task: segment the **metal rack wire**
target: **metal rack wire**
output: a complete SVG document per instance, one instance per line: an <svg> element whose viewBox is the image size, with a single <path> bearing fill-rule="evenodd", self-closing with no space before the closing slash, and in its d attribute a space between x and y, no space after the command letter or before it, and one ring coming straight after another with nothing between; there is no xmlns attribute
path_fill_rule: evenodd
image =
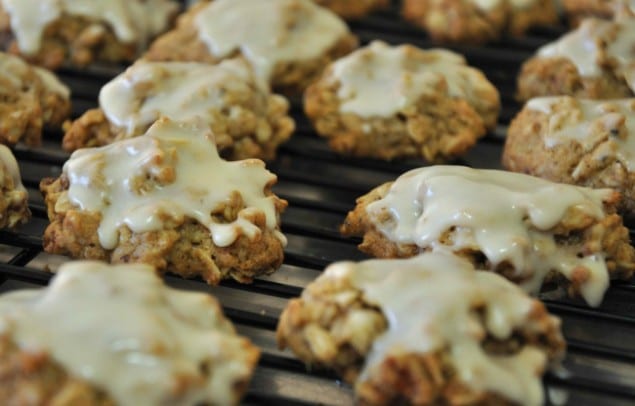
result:
<svg viewBox="0 0 635 406"><path fill-rule="evenodd" d="M275 192L291 203L283 217L283 230L289 239L284 266L273 275L257 279L251 286L228 282L219 287L210 287L199 280L185 280L167 275L167 282L176 287L208 292L220 299L225 311L243 334L251 338L262 350L262 357L244 404L304 405L309 404L342 405L353 404L352 389L329 373L308 370L288 352L280 352L275 345L275 328L278 317L289 298L295 296L331 262L339 260L357 260L365 258L356 248L356 240L342 238L337 230L347 211L351 209L357 196L411 168L424 165L422 161L392 162L341 158L330 152L325 142L317 137L302 114L300 100L293 100L292 109L298 128L291 140L281 148L278 159L267 166L280 177ZM601 307L591 310L581 302L545 294L543 298L551 311L562 318L564 333L569 345L568 354L564 364L568 374L547 375L545 382L549 392L565 393L567 405L635 405L635 281L615 283L609 290ZM45 207L37 189L41 178L58 175L67 156L60 148L61 134L48 133L41 148L27 149L19 147L15 150L28 191L34 219L16 232L0 231L0 291L46 284L51 276L45 269L54 267L68 259L42 253L41 237L47 224ZM520 39L508 39L490 46L453 48L465 55L471 64L481 69L500 90L504 107L497 130L485 138L459 163L481 168L498 168L506 126L519 107L513 100L515 76L522 61L528 58L536 47L554 38L564 31L564 26L533 33ZM378 38L393 44L410 43L425 48L435 47L421 31L402 22L394 8L350 25L364 43ZM84 71L67 69L60 72L60 78L73 89L74 117L94 106L100 87L123 68L106 67Z"/></svg>

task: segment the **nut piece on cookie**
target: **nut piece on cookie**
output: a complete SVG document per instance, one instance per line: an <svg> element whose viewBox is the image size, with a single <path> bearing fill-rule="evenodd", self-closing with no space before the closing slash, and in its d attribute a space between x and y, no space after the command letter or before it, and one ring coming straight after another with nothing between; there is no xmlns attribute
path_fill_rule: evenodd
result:
<svg viewBox="0 0 635 406"><path fill-rule="evenodd" d="M544 46L537 51L536 55L523 64L518 80L518 89L517 98L522 102L534 97L557 95L567 95L586 98L603 99L630 97L635 96L635 16L625 16L615 21L609 21L591 18L584 20L578 28L568 33L556 41Z"/></svg>
<svg viewBox="0 0 635 406"><path fill-rule="evenodd" d="M0 0L0 45L3 49L50 69L55 69L67 62L77 66L85 66L95 62L114 62L133 61L151 39L166 29L179 8L179 2L170 0L111 0L107 1L63 0Z"/></svg>
<svg viewBox="0 0 635 406"><path fill-rule="evenodd" d="M257 77L270 84L273 88L286 94L298 94L318 77L328 63L348 53L357 46L357 38L352 35L344 22L332 12L315 4L310 0L216 0L195 5L179 18L176 28L157 39L151 46L145 58L155 61L190 61L217 63L221 60L236 57L244 58L252 67Z"/></svg>
<svg viewBox="0 0 635 406"><path fill-rule="evenodd" d="M0 228L13 228L28 221L31 217L31 213L28 207L28 193L22 183L17 161L10 150L5 146L0 144Z"/></svg>
<svg viewBox="0 0 635 406"><path fill-rule="evenodd" d="M141 135L161 116L166 116L174 120L185 121L198 116L212 127L219 152L224 157L232 160L249 158L274 159L278 145L287 140L294 129L294 120L288 115L289 103L283 96L272 94L266 85L255 79L248 65L243 60L226 60L217 65L190 62L155 62L139 61L102 88L99 98L100 108L88 111L67 127L62 146L69 151L87 147L103 146L114 141Z"/></svg>
<svg viewBox="0 0 635 406"><path fill-rule="evenodd" d="M65 164L62 175L56 179L44 179L40 186L44 195L50 221L44 235L44 248L47 252L68 255L74 258L98 259L116 263L142 262L152 265L160 271L169 271L185 277L201 276L208 284L218 284L221 279L232 278L240 282L251 282L253 277L274 272L282 264L285 239L279 229L279 215L288 204L270 192L277 177L264 168L264 163L257 159L229 162L221 159L216 149L213 134L202 120L179 124L164 117L151 126L145 135L120 141L100 148L82 149L75 152Z"/></svg>
<svg viewBox="0 0 635 406"><path fill-rule="evenodd" d="M59 128L71 113L70 90L64 85L50 72L40 67L32 66L15 56L0 52L0 143L13 146L19 142L23 142L29 146L40 146L43 128Z"/></svg>
<svg viewBox="0 0 635 406"><path fill-rule="evenodd" d="M332 149L341 154L390 160L405 157L423 157L429 161L445 161L464 154L486 131L495 127L500 108L499 93L480 71L469 66L461 55L441 49L425 51L410 45L393 47L375 40L368 46L360 49L330 65L319 80L307 88L304 97L304 109L319 134L327 138Z"/></svg>
<svg viewBox="0 0 635 406"><path fill-rule="evenodd" d="M596 188L612 188L620 192L622 197L619 211L631 217L635 216L635 134L635 98L628 99L600 100L578 99L568 96L555 96L531 99L512 122L508 130L502 161L504 166L510 170L529 174L554 181Z"/></svg>
<svg viewBox="0 0 635 406"><path fill-rule="evenodd" d="M563 9L572 25L577 25L586 18L591 17L595 17L609 19L613 18L621 12L628 11L635 13L635 3L631 0L562 0Z"/></svg>
<svg viewBox="0 0 635 406"><path fill-rule="evenodd" d="M289 347L305 364L335 370L348 382L354 385L357 403L367 405L458 405L543 404L542 375L549 366L556 366L563 357L565 346L560 329L560 320L549 314L543 304L497 274L475 270L468 261L447 253L426 253L414 258L395 260L371 260L357 263L343 262L334 264L304 290L300 298L291 300L281 316L277 332L279 347Z"/></svg>
<svg viewBox="0 0 635 406"><path fill-rule="evenodd" d="M599 306L611 278L629 279L635 270L635 249L629 245L629 234L616 210L620 194L610 189L592 189L557 183L522 174L493 170L480 170L457 166L433 166L409 171L394 181L380 186L358 199L356 208L349 213L341 229L343 235L364 237L359 249L373 256L383 258L410 257L426 251L449 250L471 261L476 268L492 270L519 284L530 293L537 293L545 282L553 281L569 288L571 294L581 295L591 306Z"/></svg>
<svg viewBox="0 0 635 406"><path fill-rule="evenodd" d="M404 18L425 29L434 40L446 42L458 42L472 44L480 44L501 38L507 33L516 36L521 36L530 28L535 26L556 24L559 20L553 0L404 0L402 12Z"/></svg>
<svg viewBox="0 0 635 406"><path fill-rule="evenodd" d="M337 14L347 19L356 19L361 18L374 11L387 7L391 0L312 0L322 6L330 9Z"/></svg>
<svg viewBox="0 0 635 406"><path fill-rule="evenodd" d="M126 405L236 405L247 387L259 356L259 350L247 339L237 335L230 321L225 318L218 302L208 294L181 291L166 287L150 266L138 264L111 266L99 262L79 261L63 264L49 286L41 289L16 291L0 296L0 403L4 405L30 404L99 406Z"/></svg>

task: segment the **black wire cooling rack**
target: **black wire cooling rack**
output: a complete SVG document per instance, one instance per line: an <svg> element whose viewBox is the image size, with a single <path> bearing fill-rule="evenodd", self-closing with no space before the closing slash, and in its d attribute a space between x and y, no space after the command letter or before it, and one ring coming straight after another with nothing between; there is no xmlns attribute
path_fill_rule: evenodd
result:
<svg viewBox="0 0 635 406"><path fill-rule="evenodd" d="M300 100L292 100L292 112L298 128L290 141L280 149L278 158L267 167L280 177L274 191L290 203L282 218L283 230L288 238L284 265L273 275L257 279L251 286L227 282L218 287L209 287L200 280L185 280L167 275L168 284L181 288L209 292L221 300L224 310L240 331L261 348L262 356L243 404L306 405L311 404L348 405L353 403L352 389L329 373L308 370L288 352L278 351L275 341L275 329L279 315L289 299L298 295L307 284L317 277L326 265L336 260L358 260L366 258L356 248L357 240L341 238L337 229L358 196L412 168L424 165L422 161L390 162L341 158L330 152L325 142L314 133L302 112ZM592 309L576 300L542 296L550 311L561 317L569 353L564 363L567 374L546 375L545 384L552 398L571 405L635 405L635 281L614 283L600 308ZM61 133L48 133L41 148L31 149L17 147L15 151L30 198L30 207L34 214L32 221L15 232L0 231L0 291L45 285L52 275L44 269L53 269L68 259L43 253L41 236L48 222L38 183L44 177L58 175L68 155L60 149ZM483 70L501 92L503 108L498 127L457 163L480 168L498 168L507 124L520 107L513 100L515 77L521 63L538 47L565 32L564 26L534 32L522 38L505 40L485 47L452 47L467 57L469 63ZM397 6L350 24L363 43L379 38L391 44L410 43L423 48L437 47L419 29L411 27L399 18ZM97 95L101 86L122 70L124 66L92 68L88 70L64 69L59 76L73 90L73 113L75 117L97 104Z"/></svg>

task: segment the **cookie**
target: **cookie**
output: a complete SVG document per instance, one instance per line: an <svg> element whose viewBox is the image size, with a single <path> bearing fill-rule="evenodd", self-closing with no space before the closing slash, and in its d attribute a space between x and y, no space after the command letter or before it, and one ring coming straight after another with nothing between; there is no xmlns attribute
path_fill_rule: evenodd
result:
<svg viewBox="0 0 635 406"><path fill-rule="evenodd" d="M5 146L0 144L0 228L14 228L19 225L25 223L30 219L31 215L28 205L28 193L22 183L18 163L10 150Z"/></svg>
<svg viewBox="0 0 635 406"><path fill-rule="evenodd" d="M49 287L40 289L16 291L0 296L0 363L3 372L0 376L0 400L2 404L105 405L213 404L236 405L246 389L259 357L259 350L246 339L237 335L231 323L223 316L219 303L209 294L179 291L165 286L149 265L127 265L109 266L100 262L78 261L62 265Z"/></svg>
<svg viewBox="0 0 635 406"><path fill-rule="evenodd" d="M107 2L96 1L60 0L0 0L0 43L3 49L51 69L55 69L67 63L79 66L86 66L95 62L122 62L134 60L150 39L166 29L179 7L179 3L171 0L111 0Z"/></svg>
<svg viewBox="0 0 635 406"><path fill-rule="evenodd" d="M59 128L71 113L70 90L64 85L50 72L42 68L32 66L15 56L0 52L0 143L12 146L22 141L29 146L40 146L43 130Z"/></svg>
<svg viewBox="0 0 635 406"><path fill-rule="evenodd" d="M392 47L375 40L370 45L336 61L327 68L321 78L305 90L304 107L318 134L326 138L334 151L346 155L387 159L410 157L422 157L430 161L445 161L461 155L476 143L477 139L495 127L500 109L500 98L497 90L480 71L469 66L461 55L441 49L425 51L410 45Z"/></svg>
<svg viewBox="0 0 635 406"><path fill-rule="evenodd" d="M359 249L373 256L383 258L409 257L428 251L449 250L470 260L476 268L494 271L519 284L530 293L537 293L545 283L554 282L568 288L571 294L581 295L592 307L600 304L611 278L629 279L635 271L635 249L630 246L629 234L616 210L620 196L612 189L592 189L557 183L522 174L493 170L480 170L457 166L433 166L409 171L394 181L380 186L358 199L356 208L349 213L341 229L343 235L364 237Z"/></svg>
<svg viewBox="0 0 635 406"><path fill-rule="evenodd" d="M275 176L264 168L264 163L257 159L229 162L219 158L212 132L201 119L190 123L175 122L163 117L149 128L145 135L117 142L103 147L78 150L66 161L61 177L44 179L41 186L51 223L44 232L44 248L47 252L79 258L104 260L114 263L140 262L186 277L200 277L210 284L218 284L221 279L232 278L241 282L250 282L253 277L275 271L282 264L285 238L279 230L279 214L287 205L269 190L276 180Z"/></svg>
<svg viewBox="0 0 635 406"><path fill-rule="evenodd" d="M155 62L139 61L103 87L99 97L100 108L89 110L73 122L66 125L67 130L63 140L63 148L70 152L80 148L101 146L120 140L144 134L151 125L162 116L183 121L199 116L212 127L220 154L227 159L259 158L269 160L274 159L277 146L289 138L295 127L293 119L288 115L289 103L283 96L272 94L265 85L256 80L248 66L242 60L226 60L217 65L190 62Z"/></svg>
<svg viewBox="0 0 635 406"><path fill-rule="evenodd" d="M510 170L529 174L554 181L596 188L612 188L620 192L622 196L620 211L630 217L635 215L635 133L635 99L598 100L578 99L568 96L556 96L531 99L512 122L508 130L502 161L504 166Z"/></svg>
<svg viewBox="0 0 635 406"><path fill-rule="evenodd" d="M224 59L238 57L245 59L252 67L257 77L270 84L276 90L289 94L298 94L317 77L328 63L348 53L357 46L357 38L352 35L343 21L331 11L318 6L310 0L217 0L212 2L203 2L196 4L180 17L176 28L157 39L151 46L144 58L154 61L193 61L209 63L217 63Z"/></svg>
<svg viewBox="0 0 635 406"><path fill-rule="evenodd" d="M526 101L533 97L562 95L598 99L605 99L631 97L635 95L635 16L625 17L616 21L609 21L597 19L588 19L583 21L578 28L555 41L540 48L534 56L522 65L518 78L518 89L517 98L521 101Z"/></svg>
<svg viewBox="0 0 635 406"><path fill-rule="evenodd" d="M402 13L405 19L425 29L434 40L445 42L479 44L499 39L507 34L519 37L524 34L533 26L556 24L558 20L557 12L552 0L494 0L490 1L474 0L403 0Z"/></svg>
<svg viewBox="0 0 635 406"><path fill-rule="evenodd" d="M344 262L331 265L305 289L300 298L291 300L281 316L277 332L278 343L282 348L289 347L307 366L333 369L354 386L357 403L367 405L415 404L420 405L463 405L544 404L541 376L551 364L557 364L563 356L565 344L560 331L560 320L548 314L544 305L498 275L490 272L476 271L468 261L445 253L427 253L414 258L397 260L371 260L358 263Z"/></svg>

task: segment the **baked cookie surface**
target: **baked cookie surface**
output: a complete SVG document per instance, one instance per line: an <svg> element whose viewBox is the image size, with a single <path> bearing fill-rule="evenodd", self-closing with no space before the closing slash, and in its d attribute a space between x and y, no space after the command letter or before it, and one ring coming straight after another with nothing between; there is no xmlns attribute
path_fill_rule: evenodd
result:
<svg viewBox="0 0 635 406"><path fill-rule="evenodd" d="M555 24L558 20L557 12L552 0L404 0L402 11L404 18L425 29L433 39L445 42L455 42L477 44L499 39L508 33L515 36L523 35L528 29L534 26Z"/></svg>
<svg viewBox="0 0 635 406"><path fill-rule="evenodd" d="M357 47L357 39L352 35L343 21L331 11L318 6L310 0L217 0L212 2L203 2L195 5L179 18L176 28L157 39L151 46L145 58L155 61L192 61L215 63L228 58L239 57L245 59L252 67L257 77L270 84L273 88L284 93L298 94L320 74L325 65Z"/></svg>
<svg viewBox="0 0 635 406"><path fill-rule="evenodd" d="M3 372L0 376L0 400L3 404L106 405L214 404L230 405L238 403L247 386L259 357L259 350L246 339L237 335L230 321L225 318L217 301L208 294L181 291L166 287L150 266L140 264L111 266L98 262L78 261L62 265L48 288L16 291L0 296L0 362Z"/></svg>
<svg viewBox="0 0 635 406"><path fill-rule="evenodd" d="M304 109L319 134L328 139L331 149L346 155L391 159L405 157L423 157L430 161L443 161L461 155L489 130L495 127L500 108L499 93L481 72L469 66L461 55L441 49L425 51L410 45L392 47L382 42L375 41L328 66L321 78L307 89L304 96Z"/></svg>
<svg viewBox="0 0 635 406"><path fill-rule="evenodd" d="M28 193L22 183L18 163L10 150L5 145L0 145L0 228L13 228L28 221L31 217L31 213L28 206Z"/></svg>
<svg viewBox="0 0 635 406"><path fill-rule="evenodd" d="M116 141L141 135L157 120L163 116L180 121L186 121L198 116L211 126L220 154L229 159L260 158L270 160L274 158L277 146L289 138L295 127L293 119L288 115L289 103L284 97L270 93L266 85L255 79L248 66L242 60L226 60L217 65L189 62L138 62L103 87L99 97L100 107L87 112L68 126L63 141L64 150L73 151L79 148L102 146Z"/></svg>
<svg viewBox="0 0 635 406"><path fill-rule="evenodd" d="M553 281L567 287L571 293L580 295L592 306L599 306L611 278L630 278L635 270L635 249L630 246L628 232L616 210L620 194L610 189L592 189L556 183L522 174L492 170L479 170L457 166L433 166L413 170L359 198L355 209L349 213L341 229L344 235L364 237L359 250L380 258L410 257L426 251L449 250L470 260L477 268L492 270L519 284L529 292L537 293L545 282Z"/></svg>
<svg viewBox="0 0 635 406"><path fill-rule="evenodd" d="M44 235L44 247L47 252L68 255L74 258L98 259L116 263L140 262L187 277L199 276L212 285L230 277L241 282L250 282L254 276L273 272L281 265L286 238L279 232L279 214L288 204L271 193L270 189L277 177L265 169L262 161L255 159L230 162L222 160L218 155L212 133L202 120L180 124L163 117L151 127L145 135L117 142L103 147L78 150L68 160L60 177L44 179L40 186L44 195L50 221Z"/></svg>
<svg viewBox="0 0 635 406"><path fill-rule="evenodd" d="M563 356L565 344L560 331L560 320L548 314L543 304L500 276L490 272L476 271L468 261L446 253L427 253L414 258L397 260L371 260L357 263L344 262L331 265L305 289L300 298L291 300L281 316L277 332L279 346L289 348L308 366L333 369L354 386L358 403L369 405L414 404L481 405L523 404L532 405L544 404L541 377L550 364L557 364Z"/></svg>
<svg viewBox="0 0 635 406"><path fill-rule="evenodd" d="M15 56L0 51L0 144L14 145L21 141L30 146L37 146L41 144L42 131L46 128L59 128L71 113L70 90L63 84L50 72L40 67L32 66Z"/></svg>
<svg viewBox="0 0 635 406"><path fill-rule="evenodd" d="M373 11L387 7L391 0L313 0L318 4L331 10L342 17L349 19L356 19L361 18Z"/></svg>
<svg viewBox="0 0 635 406"><path fill-rule="evenodd" d="M0 0L0 31L2 48L50 69L56 69L66 62L78 66L85 66L97 61L108 62L132 61L147 44L150 39L166 29L179 7L179 3L171 0L111 0L107 1L85 0Z"/></svg>
<svg viewBox="0 0 635 406"><path fill-rule="evenodd" d="M522 101L535 97L557 95L567 95L586 98L605 99L631 97L635 95L635 16L625 16L615 21L610 21L591 18L583 21L578 28L566 34L556 41L541 47L533 57L523 64L518 79L518 89L517 98Z"/></svg>
<svg viewBox="0 0 635 406"><path fill-rule="evenodd" d="M503 165L509 170L525 173L555 181L596 188L613 188L622 194L621 211L630 216L635 215L635 99L598 100L578 99L569 96L551 97L531 99L510 125L502 158Z"/></svg>

